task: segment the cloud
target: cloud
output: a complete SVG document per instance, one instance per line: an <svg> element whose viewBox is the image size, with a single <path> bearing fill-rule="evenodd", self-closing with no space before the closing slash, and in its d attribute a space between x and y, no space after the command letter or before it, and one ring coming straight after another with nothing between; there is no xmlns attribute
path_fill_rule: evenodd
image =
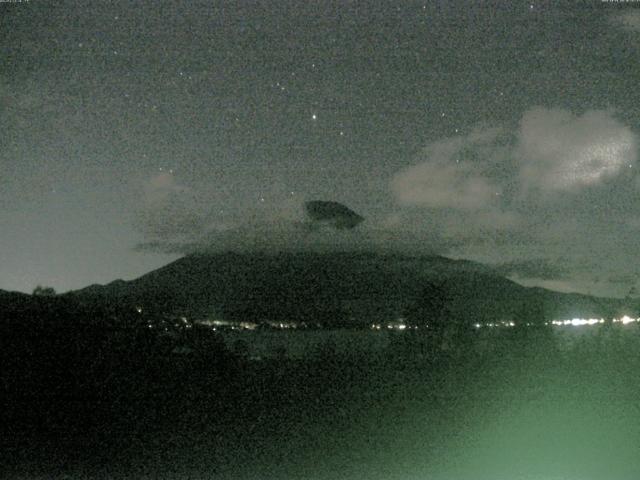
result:
<svg viewBox="0 0 640 480"><path fill-rule="evenodd" d="M450 246L449 255L496 265L504 273L528 284L561 285L566 291L572 284L575 290L586 292L593 286L606 294L618 293L614 288L605 292L599 278L634 272L627 259L640 256L640 223L633 213L640 211L639 178L636 173L638 146L636 134L610 111L592 110L577 114L564 109L535 107L525 112L514 128L476 130L468 135L441 139L427 145L411 166L397 172L390 180L390 188L398 210L387 218L387 223L398 229L412 225L426 225L440 236L443 244Z"/></svg>
<svg viewBox="0 0 640 480"><path fill-rule="evenodd" d="M145 209L139 212L136 219L138 228L147 238L164 239L169 240L176 237L181 237L190 238L201 233L205 227L205 223L202 216L189 210L179 199L172 201L167 201L165 204Z"/></svg>
<svg viewBox="0 0 640 480"><path fill-rule="evenodd" d="M611 276L606 280L613 284L618 284L628 288L631 286L635 285L640 277L639 273L637 271L632 273L616 274Z"/></svg>
<svg viewBox="0 0 640 480"><path fill-rule="evenodd" d="M360 223L364 218L337 202L305 202L304 194L294 198L288 195L279 197L273 196L266 202L255 202L224 216L221 212L228 209L206 191L197 191L179 182L176 175L170 171L162 171L150 176L142 185L141 205L137 217L137 228L145 239L134 247L135 251L171 254L242 252L363 252L367 251L390 252L420 252L426 254L444 253L449 247L437 233L408 229L403 222L397 226L385 225L384 217ZM309 212L309 204L321 207L319 211ZM358 228L341 228L345 222L350 226Z"/></svg>
<svg viewBox="0 0 640 480"><path fill-rule="evenodd" d="M536 278L546 280L552 280L561 278L568 273L565 260L561 259L556 259L552 260L543 258L530 259L518 261L511 261L498 264L493 268L500 274L506 276L515 277Z"/></svg>
<svg viewBox="0 0 640 480"><path fill-rule="evenodd" d="M614 15L611 18L612 22L616 25L623 28L625 30L631 32L640 32L640 10L634 9L630 9L630 10Z"/></svg>
<svg viewBox="0 0 640 480"><path fill-rule="evenodd" d="M384 228L364 224L355 229L338 229L306 221L292 220L287 218L275 219L262 219L257 221L253 218L245 218L235 225L224 228L212 227L198 235L177 237L173 236L162 239L158 238L140 243L134 248L138 251L158 253L185 254L201 253L248 252L276 253L281 252L367 252L421 254L442 254L448 251L452 245L446 241L435 231L408 229L405 225L394 228Z"/></svg>
<svg viewBox="0 0 640 480"><path fill-rule="evenodd" d="M166 241L164 242L189 241L203 234L207 226L207 222L204 208L198 201L197 196L187 187L178 183L172 171L162 171L148 178L143 185L143 204L136 216L136 228L151 242Z"/></svg>
<svg viewBox="0 0 640 480"><path fill-rule="evenodd" d="M635 136L631 130L605 111L589 111L580 116L576 116L566 110L535 108L525 113L522 118L518 134L518 142L514 152L520 163L520 181L525 191L532 189L546 192L574 190L598 183L605 179L615 176L624 168L635 163L637 156L637 146Z"/></svg>
<svg viewBox="0 0 640 480"><path fill-rule="evenodd" d="M351 229L357 227L361 222L365 220L364 218L347 207L337 202L329 201L322 201L314 200L305 202L304 207L309 220L315 225L328 225L337 229Z"/></svg>
<svg viewBox="0 0 640 480"><path fill-rule="evenodd" d="M178 184L172 171L167 171L161 170L160 172L152 176L144 183L143 188L146 204L157 204L164 201L173 194L180 193L188 193L190 190L185 186Z"/></svg>
<svg viewBox="0 0 640 480"><path fill-rule="evenodd" d="M135 245L134 250L138 252L173 254L185 254L197 252L199 245L198 243L180 242L165 241L158 240L150 241L141 242Z"/></svg>
<svg viewBox="0 0 640 480"><path fill-rule="evenodd" d="M396 173L390 181L391 192L399 205L406 207L422 207L434 209L450 209L473 212L501 209L526 194L533 195L563 192L576 192L617 176L636 162L638 145L636 136L631 129L615 118L610 111L592 110L578 116L567 110L536 107L524 113L517 129L511 132L500 129L477 130L468 135L446 138L427 145L417 159L417 163Z"/></svg>
<svg viewBox="0 0 640 480"><path fill-rule="evenodd" d="M311 228L304 212L304 196L248 204L224 218L220 217L224 196L199 193L180 183L172 172L160 172L146 180L142 188L143 207L138 218L145 238L137 250L184 254L201 252L370 251L414 254L442 254L497 265L498 270L526 284L554 286L586 292L594 285L604 294L617 293L612 282L610 291L603 291L601 279L635 272L628 259L640 256L640 221L631 214L640 210L636 172L637 146L636 134L609 111L594 110L576 114L567 110L536 107L524 113L514 128L482 128L465 135L445 138L429 143L410 165L389 178L389 188L395 203L388 211L366 211L367 221L353 229Z"/></svg>
<svg viewBox="0 0 640 480"><path fill-rule="evenodd" d="M500 188L491 181L483 170L487 163L473 158L465 158L465 153L478 152L495 141L499 134L499 130L486 130L473 133L465 137L460 136L446 139L434 143L425 148L421 156L422 162L398 172L391 181L391 189L398 203L403 206L413 206L435 208L450 208L469 211L479 210L494 203L496 195L500 194Z"/></svg>

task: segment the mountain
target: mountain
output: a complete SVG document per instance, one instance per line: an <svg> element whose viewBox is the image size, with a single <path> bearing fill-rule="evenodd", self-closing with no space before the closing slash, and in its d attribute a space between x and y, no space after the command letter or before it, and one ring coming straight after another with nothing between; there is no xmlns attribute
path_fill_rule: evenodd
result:
<svg viewBox="0 0 640 480"><path fill-rule="evenodd" d="M305 253L249 254L226 253L211 255L188 255L132 281L117 281L103 286L95 285L67 294L83 303L140 306L146 311L189 316L193 318L219 318L232 320L267 321L295 320L331 325L367 325L373 322L431 315L435 296L439 297L449 317L468 322L507 321L539 322L545 319L612 316L626 312L624 301L576 294L564 294L540 288L527 288L503 277L490 268L473 262L436 256L410 256L367 253Z"/></svg>
<svg viewBox="0 0 640 480"><path fill-rule="evenodd" d="M0 314L8 312L12 312L18 310L26 308L31 302L32 296L24 293L18 292L0 290Z"/></svg>

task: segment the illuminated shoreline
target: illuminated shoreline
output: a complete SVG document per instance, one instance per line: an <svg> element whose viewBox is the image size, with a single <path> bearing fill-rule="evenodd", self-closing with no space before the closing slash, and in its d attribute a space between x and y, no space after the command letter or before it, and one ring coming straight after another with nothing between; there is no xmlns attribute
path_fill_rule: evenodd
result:
<svg viewBox="0 0 640 480"><path fill-rule="evenodd" d="M559 320L555 320L541 324L534 323L530 322L519 324L513 321L508 321L481 323L474 323L473 326L476 329L487 328L510 328L518 326L532 327L541 326L555 326L557 327L570 326L574 327L579 326L587 326L602 325L607 323L627 325L640 322L640 318L633 318L626 315L619 318L615 318L608 320L601 318L576 318ZM401 331L415 329L419 327L397 322L391 322L386 324L379 323L375 323L370 326L371 329L379 331L384 330L396 330Z"/></svg>

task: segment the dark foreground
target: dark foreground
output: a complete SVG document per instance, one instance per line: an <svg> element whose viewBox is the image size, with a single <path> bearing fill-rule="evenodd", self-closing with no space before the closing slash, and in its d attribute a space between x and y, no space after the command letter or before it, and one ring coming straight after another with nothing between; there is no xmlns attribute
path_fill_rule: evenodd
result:
<svg viewBox="0 0 640 480"><path fill-rule="evenodd" d="M481 345L472 337L453 350L436 355L424 351L411 333L398 334L384 352L371 356L335 352L329 344L312 352L303 360L289 360L284 355L254 362L244 355L242 345L227 349L215 336L191 338L191 354L170 353L166 345L149 335L117 332L55 335L16 333L3 349L2 478L326 479L507 479L640 479L640 338L635 327L595 327L568 348L559 348L559 332L542 331L499 331Z"/></svg>

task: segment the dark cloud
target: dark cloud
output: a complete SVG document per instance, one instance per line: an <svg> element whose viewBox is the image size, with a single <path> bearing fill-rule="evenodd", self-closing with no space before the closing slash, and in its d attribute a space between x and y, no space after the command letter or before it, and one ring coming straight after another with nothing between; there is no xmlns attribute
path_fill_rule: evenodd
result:
<svg viewBox="0 0 640 480"><path fill-rule="evenodd" d="M334 201L326 201L315 200L305 202L304 206L306 214L314 224L328 224L338 229L352 229L364 221L364 218L346 206Z"/></svg>

